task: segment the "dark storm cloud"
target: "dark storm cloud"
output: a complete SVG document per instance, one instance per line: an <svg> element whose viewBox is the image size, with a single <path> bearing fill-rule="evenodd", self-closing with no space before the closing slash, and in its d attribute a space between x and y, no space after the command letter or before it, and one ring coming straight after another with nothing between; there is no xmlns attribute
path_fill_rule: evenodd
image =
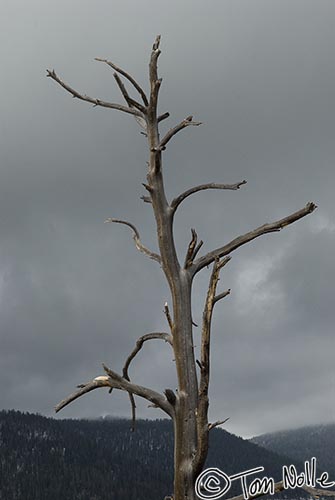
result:
<svg viewBox="0 0 335 500"><path fill-rule="evenodd" d="M196 227L206 251L265 222L282 217L313 200L319 205L318 212L280 233L264 237L237 251L224 274L221 287L232 288L232 295L217 307L214 333L211 418L232 417L227 428L243 435L334 419L334 362L333 313L335 225L333 187L334 183L335 67L333 58L335 5L329 1L229 1L141 2L126 1L119 4L108 2L12 2L4 1L1 25L2 77L0 141L1 155L0 212L1 406L51 414L53 405L79 384L101 373L102 360L118 371L137 337L148 331L166 329L162 306L169 297L159 266L136 252L128 229L102 223L108 215L132 221L140 228L144 242L156 249L151 208L140 201L146 166L145 142L131 116L92 107L73 99L45 75L45 70L55 68L59 75L81 92L115 101L120 100L109 68L92 60L97 56L109 58L133 72L142 83L146 82L147 59L155 34L162 33L160 73L163 78L161 111L170 110L169 127L191 113L205 125L184 131L172 141L165 155L165 172L169 197L193 185L207 181L236 182L246 178L249 183L238 192L203 192L186 201L176 222L176 240L181 257L189 240L189 227ZM175 387L173 356L166 345L155 343L146 347L131 371L142 384L152 384L153 373L155 388ZM103 392L89 396L63 412L63 416L92 416L104 413L129 414L127 398L117 395L109 400ZM195 283L194 316L199 322L208 275L205 270ZM143 403L140 414L144 416L158 416Z"/></svg>

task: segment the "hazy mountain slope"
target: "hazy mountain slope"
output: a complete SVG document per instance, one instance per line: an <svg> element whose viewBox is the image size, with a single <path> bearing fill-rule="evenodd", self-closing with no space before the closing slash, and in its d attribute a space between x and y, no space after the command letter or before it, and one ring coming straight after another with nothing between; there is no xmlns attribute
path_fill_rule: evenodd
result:
<svg viewBox="0 0 335 500"><path fill-rule="evenodd" d="M329 472L330 478L335 481L335 457L334 453L335 447L335 424L328 424L326 425L318 425L305 427L297 429L273 433L265 434L252 438L250 442L257 444L269 450L280 454L284 453L298 460L302 461L309 460L312 456L316 456L319 469Z"/></svg>

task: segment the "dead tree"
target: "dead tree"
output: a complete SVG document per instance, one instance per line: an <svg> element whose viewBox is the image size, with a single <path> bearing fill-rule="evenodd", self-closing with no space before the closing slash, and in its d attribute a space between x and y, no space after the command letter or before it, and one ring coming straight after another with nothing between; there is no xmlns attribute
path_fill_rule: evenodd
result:
<svg viewBox="0 0 335 500"><path fill-rule="evenodd" d="M194 486L196 478L203 468L207 456L209 431L225 421L208 423L208 393L210 377L210 350L212 317L215 304L229 294L231 290L217 291L220 273L231 258L232 252L252 240L266 234L277 232L314 211L317 206L311 202L299 210L279 220L262 225L201 256L200 252L203 242L199 240L196 232L193 228L183 264L178 260L174 239L174 218L178 208L185 199L199 191L212 189L227 190L237 190L245 184L245 180L232 184L211 183L194 186L169 201L165 193L162 164L163 154L175 135L187 127L201 125L190 115L161 136L159 129L161 122L169 117L169 113L158 114L158 97L162 81L158 76L157 64L160 53L160 36L157 36L152 48L149 66L149 81L150 87L148 95L131 75L107 59L95 59L114 69L114 78L125 101L125 105L108 102L82 94L63 81L53 69L46 74L76 98L97 106L119 110L134 116L147 139L148 149L148 162L147 181L144 185L146 192L143 200L151 205L154 212L159 252L153 252L142 243L139 232L135 226L129 222L110 218L105 221L127 225L132 232L136 248L158 263L162 269L170 289L172 309L165 305L165 313L170 332L148 333L139 338L134 349L126 359L122 375L103 365L105 375L97 376L94 380L78 386L78 390L56 405L57 412L76 399L93 390L100 388L119 389L129 394L134 423L135 417L135 395L148 400L152 406L159 408L173 420L174 428L174 500L195 500ZM166 389L164 394L134 383L129 376L130 364L145 343L153 339L161 339L173 349L178 383L177 391ZM207 266L213 266L203 312L201 350L200 360L195 357L192 328L191 298L193 278ZM132 97L126 87L126 82L137 97Z"/></svg>

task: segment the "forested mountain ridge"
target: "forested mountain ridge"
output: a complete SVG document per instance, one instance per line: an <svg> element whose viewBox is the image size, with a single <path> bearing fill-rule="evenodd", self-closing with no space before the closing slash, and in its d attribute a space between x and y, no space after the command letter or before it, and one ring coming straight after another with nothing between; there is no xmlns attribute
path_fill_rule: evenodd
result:
<svg viewBox="0 0 335 500"><path fill-rule="evenodd" d="M161 500L172 491L173 471L173 437L171 421L165 420L138 420L135 432L130 432L130 422L126 420L109 419L89 420L58 420L41 416L13 411L0 411L0 500ZM302 469L302 463L278 455L220 429L213 429L210 434L210 451L207 466L218 467L229 475L262 465L267 476L281 480L281 465L295 463L298 470ZM240 481L234 481L228 496L242 493ZM297 498L304 496L297 491L286 491L286 496Z"/></svg>
<svg viewBox="0 0 335 500"><path fill-rule="evenodd" d="M308 426L296 429L265 434L252 438L250 442L257 444L269 450L280 454L284 453L297 460L301 461L310 460L312 456L316 457L319 469L328 472L331 480L335 480L335 459L334 455L335 445L335 424L318 425Z"/></svg>
<svg viewBox="0 0 335 500"><path fill-rule="evenodd" d="M160 421L158 426L154 421L152 426L142 421L138 422L136 432L131 434L129 421L123 420L104 421L100 420L57 420L41 416L12 411L0 413L0 457L1 461L0 490L0 498L6 500L80 500L104 500L110 499L121 500L125 499L134 500L161 498L171 490L172 478L172 450L171 429L168 421ZM157 462L160 467L154 467Z"/></svg>

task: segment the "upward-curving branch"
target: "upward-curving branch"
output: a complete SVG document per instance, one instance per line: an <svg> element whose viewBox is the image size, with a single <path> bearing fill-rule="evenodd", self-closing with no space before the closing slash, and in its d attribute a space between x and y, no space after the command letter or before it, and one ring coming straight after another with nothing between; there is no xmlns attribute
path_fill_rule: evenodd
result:
<svg viewBox="0 0 335 500"><path fill-rule="evenodd" d="M151 251L146 247L142 244L139 233L136 227L132 224L126 221L116 219L112 218L105 219L105 223L116 223L125 225L131 228L132 229L134 234L133 237L135 244L136 248L141 252L148 256L153 260L158 261L156 262L161 263L161 257L157 254Z"/></svg>
<svg viewBox="0 0 335 500"><path fill-rule="evenodd" d="M182 193L171 201L171 209L175 212L179 205L189 196L202 190L214 189L223 190L238 190L242 185L246 184L246 180L233 184L229 184L209 183L199 185L189 189Z"/></svg>
<svg viewBox="0 0 335 500"><path fill-rule="evenodd" d="M128 372L130 364L142 348L144 343L150 340L154 340L158 339L166 342L173 346L173 339L171 334L158 332L149 333L144 335L139 338L136 342L135 348L133 350L127 358L123 368L123 376L129 381L129 374Z"/></svg>
<svg viewBox="0 0 335 500"><path fill-rule="evenodd" d="M199 122L193 121L193 117L190 115L177 125L168 131L159 144L158 149L162 151L163 150L164 150L167 144L172 138L175 135L180 131L189 126L197 126L201 125L201 122Z"/></svg>
<svg viewBox="0 0 335 500"><path fill-rule="evenodd" d="M128 372L130 364L142 348L144 343L150 340L159 339L169 343L172 347L172 337L170 334L158 332L152 332L154 333L149 333L142 336L136 341L135 347L126 360L123 369L123 376L126 380L130 381L129 372ZM134 395L130 392L128 392L132 411L132 431L136 430L135 429L136 411L136 407Z"/></svg>
<svg viewBox="0 0 335 500"><path fill-rule="evenodd" d="M249 232L236 238L227 244L212 251L195 261L193 265L190 269L191 273L194 275L202 269L212 263L216 258L220 258L228 254L245 244L262 235L274 232L278 232L285 227L313 212L318 207L310 201L304 208L284 218L274 222L262 225L256 229Z"/></svg>

